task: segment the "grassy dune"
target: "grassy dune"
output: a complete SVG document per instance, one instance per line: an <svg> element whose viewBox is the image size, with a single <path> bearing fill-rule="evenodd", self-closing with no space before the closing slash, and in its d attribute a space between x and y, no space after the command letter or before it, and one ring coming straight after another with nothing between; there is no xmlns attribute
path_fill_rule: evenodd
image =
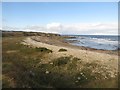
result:
<svg viewBox="0 0 120 90"><path fill-rule="evenodd" d="M26 37L17 37L13 36L15 37L3 37L2 48L3 48L2 52L3 60L2 58L3 65L2 63L3 73L2 77L3 81L3 88L13 87L16 88L40 88L55 87L53 88L60 87L66 87L70 88L72 87L91 88L106 88L117 87L117 76L112 78L113 77L109 77L109 72L105 71L105 66L102 66L102 67L95 62L87 63L84 62L79 58L72 56L60 57L56 59L50 60L48 60L51 55L52 55L53 51L45 47L33 48L29 46L25 45L22 45L21 42ZM93 71L93 70L97 70L96 69L99 71L108 73L108 74L104 75L101 73ZM60 51L68 51L63 49ZM46 63L42 63L45 61L47 61Z"/></svg>

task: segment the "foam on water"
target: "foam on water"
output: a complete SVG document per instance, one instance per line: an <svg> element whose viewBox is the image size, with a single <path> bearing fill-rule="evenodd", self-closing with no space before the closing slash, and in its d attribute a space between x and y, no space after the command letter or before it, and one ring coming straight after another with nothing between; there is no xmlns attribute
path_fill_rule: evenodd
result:
<svg viewBox="0 0 120 90"><path fill-rule="evenodd" d="M87 34L87 36L83 35L85 36L74 36L77 38L71 39L67 39L70 40L76 40L76 42L71 43L71 44L79 46L83 46L97 49L111 50L115 50L118 49L118 39L116 35L116 37L114 36L115 37L111 36L98 36L100 37L93 35L95 36L91 35L88 36Z"/></svg>

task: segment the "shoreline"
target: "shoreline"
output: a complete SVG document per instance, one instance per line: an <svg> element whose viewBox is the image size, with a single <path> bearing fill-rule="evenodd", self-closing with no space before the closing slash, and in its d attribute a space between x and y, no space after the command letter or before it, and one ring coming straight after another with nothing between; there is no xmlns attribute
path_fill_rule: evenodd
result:
<svg viewBox="0 0 120 90"><path fill-rule="evenodd" d="M88 46L85 46L83 45L83 46L80 46L80 45L75 45L75 42L77 44L79 42L83 43L80 41L77 40L77 36L75 36L73 35L73 36L63 36L65 39L66 42L68 42L69 44L77 47L78 46L78 47L81 47L86 50L98 51L98 52L101 52L102 51L102 52L108 52L110 54L109 52L117 52L118 54L119 48L117 49L110 50L110 49L107 50L107 49L98 49L93 47L93 48ZM87 36L87 35L80 35L79 37L81 37L81 40L82 38L85 38L84 36ZM90 35L90 36L97 36L97 35ZM89 35L88 36L89 36ZM82 37L83 36L83 37ZM99 44L98 44L99 45Z"/></svg>
<svg viewBox="0 0 120 90"><path fill-rule="evenodd" d="M45 37L41 38L43 37L39 38L41 37L36 37L32 36L34 37L27 37L21 44L30 46L30 47L34 48L39 47L37 48L42 47L44 47L53 51L52 55L51 53L50 56L48 55L50 61L52 57L52 59L53 59L66 56L71 56L75 57L80 58L85 62L96 62L101 65L105 65L114 70L116 69L117 71L118 65L117 67L118 63L118 56L115 54L108 54L108 52L104 51L103 50L104 53L101 52L103 51L98 50L96 50L97 52L94 52L95 50L87 49L87 51L84 47L84 49L80 47L79 48L74 46L72 46L66 43L63 43L58 40L57 39L57 42L55 38L53 43L51 41L53 40L51 38L50 42L52 43L49 44L49 40L45 40L47 39ZM65 49L68 51L63 52L59 52L60 49ZM60 40L62 40L61 38ZM57 45L58 44L60 45Z"/></svg>
<svg viewBox="0 0 120 90"><path fill-rule="evenodd" d="M104 53L112 55L120 55L119 52L120 54L120 50L119 49L117 50L109 50L97 49L88 47L80 46L73 45L71 44L67 41L64 39L77 38L73 36L63 35L50 33L36 32L30 32L16 31L18 32L14 31L2 31L2 37L14 37L12 36L16 37L20 36L19 37L23 36L27 37L25 36L30 37L40 37L39 40L35 38L32 38L35 40L39 42L41 42L53 45L62 46L66 46L72 48L76 48L82 50L86 50L95 52Z"/></svg>
<svg viewBox="0 0 120 90"><path fill-rule="evenodd" d="M120 50L111 50L97 49L88 47L73 45L69 43L70 42L64 39L68 38L74 38L72 37L67 36L67 37L62 36L56 37L58 36L54 37L48 37L44 36L46 37L40 36L32 36L31 38L36 41L38 42L42 42L47 44L59 46L63 46L70 47L70 48L84 50L96 52L100 53L104 53L112 55L118 55L119 51Z"/></svg>

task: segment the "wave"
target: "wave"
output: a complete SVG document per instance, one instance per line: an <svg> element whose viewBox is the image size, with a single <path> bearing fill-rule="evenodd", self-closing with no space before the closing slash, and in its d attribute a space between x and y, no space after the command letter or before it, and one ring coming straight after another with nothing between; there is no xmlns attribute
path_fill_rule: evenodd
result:
<svg viewBox="0 0 120 90"><path fill-rule="evenodd" d="M71 43L71 44L79 46L83 46L97 49L111 50L115 50L118 49L118 45L119 43L120 44L119 42L118 44L118 39L119 38L115 37L111 36L112 37L108 36L77 36L77 37L73 39L77 41L78 42L75 42Z"/></svg>

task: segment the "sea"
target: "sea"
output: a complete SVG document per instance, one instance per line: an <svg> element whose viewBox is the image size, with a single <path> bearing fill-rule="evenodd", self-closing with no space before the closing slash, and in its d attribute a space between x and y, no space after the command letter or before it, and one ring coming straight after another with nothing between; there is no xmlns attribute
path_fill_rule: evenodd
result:
<svg viewBox="0 0 120 90"><path fill-rule="evenodd" d="M73 37L71 38L65 39L70 42L70 44L78 46L82 46L92 48L106 50L118 50L120 47L119 48L120 44L118 41L120 38L120 36L115 35L117 36L113 35L70 35L68 36Z"/></svg>

